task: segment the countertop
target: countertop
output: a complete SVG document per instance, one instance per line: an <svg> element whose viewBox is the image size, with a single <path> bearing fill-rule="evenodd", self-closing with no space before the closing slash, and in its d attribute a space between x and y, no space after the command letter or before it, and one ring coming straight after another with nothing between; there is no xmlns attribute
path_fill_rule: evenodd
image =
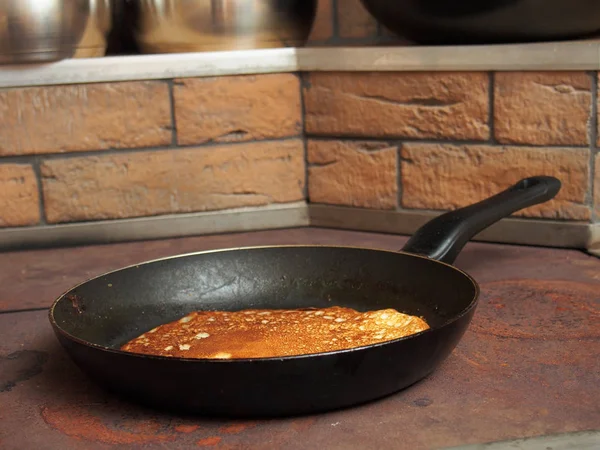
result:
<svg viewBox="0 0 600 450"><path fill-rule="evenodd" d="M0 67L0 88L70 84L219 76L314 71L485 71L557 71L600 70L600 40L595 38L582 40L496 45L427 46L320 47L256 49L228 51L122 56L82 59L68 59L50 64Z"/></svg>
<svg viewBox="0 0 600 450"><path fill-rule="evenodd" d="M482 298L471 326L451 357L429 378L391 397L364 406L320 415L267 421L225 421L168 415L123 402L92 384L71 362L59 346L48 323L46 310L56 296L76 283L103 272L148 259L208 249L254 245L306 243L354 245L394 250L401 247L406 237L378 234L307 228L97 246L0 253L0 449L111 449L141 447L150 449L207 447L229 449L240 448L415 449L441 448L544 435L600 430L600 260L579 251L474 243L467 245L456 265L470 273L481 284Z"/></svg>

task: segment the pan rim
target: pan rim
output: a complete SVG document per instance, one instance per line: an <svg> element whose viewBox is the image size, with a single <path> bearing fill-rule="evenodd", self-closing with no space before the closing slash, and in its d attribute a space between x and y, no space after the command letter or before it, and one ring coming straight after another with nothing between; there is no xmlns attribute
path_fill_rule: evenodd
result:
<svg viewBox="0 0 600 450"><path fill-rule="evenodd" d="M178 362L222 364L272 362L331 356L367 350L397 343L435 332L450 325L463 317L476 307L480 294L480 287L474 278L464 271L450 264L424 256L400 250L396 251L356 246L308 244L284 244L282 245L272 245L250 246L205 250L174 255L148 260L105 272L87 279L71 287L56 298L49 309L48 316L53 329L67 339L87 347L105 352L143 359ZM422 259L448 267L464 277L471 283L474 289L474 293L469 305L459 313L440 325L411 335L388 341L351 348L324 352L276 357L217 359L203 358L189 358L142 354L112 348L84 340L68 332L59 325L54 316L54 311L59 302L77 288L90 282L115 273L155 263L206 254L252 250L273 249L278 248L321 248L361 250L397 254Z"/></svg>

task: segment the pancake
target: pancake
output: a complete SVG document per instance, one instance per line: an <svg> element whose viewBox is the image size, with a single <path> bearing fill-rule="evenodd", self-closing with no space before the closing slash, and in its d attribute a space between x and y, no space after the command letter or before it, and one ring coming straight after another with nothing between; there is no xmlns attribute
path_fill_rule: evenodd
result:
<svg viewBox="0 0 600 450"><path fill-rule="evenodd" d="M343 307L331 307L318 309L274 310L246 310L234 312L220 311L201 311L193 312L177 320L157 327L126 343L121 349L128 352L160 356L206 359L230 359L279 357L303 355L342 350L384 342L408 336L429 329L428 324L421 318L401 313L393 309L363 312Z"/></svg>

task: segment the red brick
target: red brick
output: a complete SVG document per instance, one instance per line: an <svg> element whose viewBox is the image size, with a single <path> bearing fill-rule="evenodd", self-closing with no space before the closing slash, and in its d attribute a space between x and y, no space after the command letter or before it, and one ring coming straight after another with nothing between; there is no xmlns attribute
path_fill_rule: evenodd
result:
<svg viewBox="0 0 600 450"><path fill-rule="evenodd" d="M172 128L168 86L162 82L129 82L117 83L23 88L0 91L0 156L11 155L55 153L123 148L158 146L170 144L172 139Z"/></svg>
<svg viewBox="0 0 600 450"><path fill-rule="evenodd" d="M393 138L398 137L473 140L484 140L489 138L489 114L488 75L484 73L405 73L373 72L369 73L312 73L306 75L305 102L305 127L308 134L341 137L362 137Z"/></svg>
<svg viewBox="0 0 600 450"><path fill-rule="evenodd" d="M333 35L333 9L332 0L319 0L318 3L317 15L308 41L322 41L330 39Z"/></svg>
<svg viewBox="0 0 600 450"><path fill-rule="evenodd" d="M502 143L545 145L589 145L588 125L591 117L591 77L584 72L550 72L546 73L524 72L500 72L495 75L495 135L497 140Z"/></svg>
<svg viewBox="0 0 600 450"><path fill-rule="evenodd" d="M377 32L377 22L364 7L360 0L343 0L338 2L338 12L339 32L341 37L346 38L362 38L376 36Z"/></svg>
<svg viewBox="0 0 600 450"><path fill-rule="evenodd" d="M481 200L505 189L522 178L539 175L557 176L564 185L555 200L524 210L517 215L558 219L589 220L591 216L591 209L586 203L589 180L589 150L573 148L543 148L497 147L481 145L467 145L461 146L437 144L423 144L411 143L403 146L401 171L402 183L402 206L409 208L442 210L458 208Z"/></svg>
<svg viewBox="0 0 600 450"><path fill-rule="evenodd" d="M301 135L302 129L300 86L298 77L293 74L268 74L253 76L234 76L207 78L184 79L177 81L174 91L178 140L180 144L197 144L211 142L223 143L277 138Z"/></svg>
<svg viewBox="0 0 600 450"><path fill-rule="evenodd" d="M81 157L48 161L42 164L42 177L47 219L51 223L107 219L114 219L175 213L185 213L300 201L304 199L304 153L302 140L290 140L281 142L257 143L213 147Z"/></svg>
<svg viewBox="0 0 600 450"><path fill-rule="evenodd" d="M0 164L0 227L11 227L31 225L37 224L40 220L40 214L38 186L35 174L31 166L24 164Z"/></svg>
<svg viewBox="0 0 600 450"><path fill-rule="evenodd" d="M349 141L308 141L309 180L309 198L311 202L381 209L394 209L397 205L397 147L384 143L380 143Z"/></svg>

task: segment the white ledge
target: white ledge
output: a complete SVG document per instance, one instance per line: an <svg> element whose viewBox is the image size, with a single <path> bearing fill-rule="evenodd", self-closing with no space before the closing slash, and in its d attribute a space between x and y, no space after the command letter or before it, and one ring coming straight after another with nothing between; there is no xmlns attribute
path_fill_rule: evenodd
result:
<svg viewBox="0 0 600 450"><path fill-rule="evenodd" d="M0 88L30 86L180 78L310 71L543 71L600 70L600 41L594 40L482 46L438 46L366 47L290 48L220 52L126 56L67 60L52 64L19 66L0 66Z"/></svg>
<svg viewBox="0 0 600 450"><path fill-rule="evenodd" d="M305 48L297 49L298 65L301 71L541 71L600 70L600 41L588 41L590 40L546 43L473 46L434 46L430 47L408 46L403 47L345 48L328 49L322 48Z"/></svg>

